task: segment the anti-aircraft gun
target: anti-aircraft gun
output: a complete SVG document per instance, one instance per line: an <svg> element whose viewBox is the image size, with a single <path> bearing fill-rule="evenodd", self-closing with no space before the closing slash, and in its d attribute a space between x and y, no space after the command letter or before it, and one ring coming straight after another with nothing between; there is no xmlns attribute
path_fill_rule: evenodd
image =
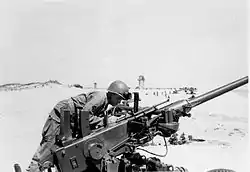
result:
<svg viewBox="0 0 250 172"><path fill-rule="evenodd" d="M109 124L107 119L108 115L104 115L104 125L100 128L93 128L89 123L89 116L88 112L80 111L76 122L78 127L76 131L77 134L72 134L70 127L70 114L66 109L61 117L60 134L57 138L57 146L60 147L52 151L51 155L40 160L42 166L42 170L49 169L52 167L56 166L59 172L87 172L91 171L104 172L156 171L171 171L175 167L160 162L158 158L147 158L139 154L136 150L138 147L152 140L157 135L163 136L165 142L166 150L167 152L167 144L165 138L170 136L178 131L180 117L191 117L189 113L191 109L199 105L246 84L248 83L248 78L247 76L218 88L203 94L199 96L177 101L169 104L168 100L147 108L139 108L139 94L134 92L134 104L133 109L129 108L124 112L113 114L119 116L119 118L115 123ZM185 168L179 168L179 171L185 171ZM18 166L15 166L16 172L19 170Z"/></svg>

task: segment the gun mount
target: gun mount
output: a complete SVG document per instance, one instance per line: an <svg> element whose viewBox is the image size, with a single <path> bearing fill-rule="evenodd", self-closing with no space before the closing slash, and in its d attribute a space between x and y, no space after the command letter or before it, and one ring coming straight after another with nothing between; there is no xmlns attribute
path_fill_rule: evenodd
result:
<svg viewBox="0 0 250 172"><path fill-rule="evenodd" d="M181 100L171 103L164 101L151 107L143 108L138 107L139 96L137 92L134 95L134 107L128 112L122 115L114 114L120 117L118 121L112 124L107 123L108 114L104 118L104 125L100 128L93 128L89 123L89 117L88 112L80 111L78 121L79 124L78 133L81 133L76 137L72 136L69 125L70 121L70 115L68 111L65 111L61 117L61 123L60 134L57 138L57 144L59 148L52 151L51 155L41 160L43 170L56 166L59 172L78 172L91 171L106 172L145 171L170 171L174 169L173 166L161 163L158 158L147 158L135 152L137 148L153 139L156 135L160 135L164 137L169 137L179 129L179 117L191 117L189 113L191 109L199 105L246 84L248 83L248 76L240 79L218 88L201 95L197 97ZM167 150L167 145L165 140L166 152ZM186 171L183 169L179 169L179 171Z"/></svg>

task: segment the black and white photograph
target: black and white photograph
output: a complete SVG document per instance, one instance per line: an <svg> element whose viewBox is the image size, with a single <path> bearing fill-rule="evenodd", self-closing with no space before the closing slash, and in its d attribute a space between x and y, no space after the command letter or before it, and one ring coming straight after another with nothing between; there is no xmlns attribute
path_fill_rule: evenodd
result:
<svg viewBox="0 0 250 172"><path fill-rule="evenodd" d="M248 5L247 0L95 0L0 0L0 155L0 172L174 172L249 172L249 144L248 57Z"/></svg>

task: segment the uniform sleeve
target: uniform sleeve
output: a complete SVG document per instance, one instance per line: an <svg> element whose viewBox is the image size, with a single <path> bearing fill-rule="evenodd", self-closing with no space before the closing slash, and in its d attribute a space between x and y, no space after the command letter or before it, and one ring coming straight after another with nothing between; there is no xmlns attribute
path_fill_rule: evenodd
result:
<svg viewBox="0 0 250 172"><path fill-rule="evenodd" d="M100 109L102 109L105 102L104 101L102 98L102 97L99 96L95 97L94 96L84 105L82 110L87 111L91 114L94 115L98 116L98 114L97 114Z"/></svg>
<svg viewBox="0 0 250 172"><path fill-rule="evenodd" d="M84 106L82 110L84 111L88 111L90 114L90 120L89 118L90 123L97 123L102 120L102 118L97 116L101 115L99 113L102 108L103 110L104 103L105 105L105 100L102 96L98 95L91 95L90 99L88 101Z"/></svg>

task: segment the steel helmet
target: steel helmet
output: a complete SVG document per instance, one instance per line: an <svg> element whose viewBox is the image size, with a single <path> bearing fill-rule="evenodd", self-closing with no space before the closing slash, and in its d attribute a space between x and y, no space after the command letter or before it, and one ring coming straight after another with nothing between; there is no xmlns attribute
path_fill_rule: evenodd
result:
<svg viewBox="0 0 250 172"><path fill-rule="evenodd" d="M109 91L107 92L109 92L117 94L123 98L123 99L127 100L131 98L131 93L129 93L129 88L123 81L117 80L113 82L109 85L109 86L107 90Z"/></svg>

